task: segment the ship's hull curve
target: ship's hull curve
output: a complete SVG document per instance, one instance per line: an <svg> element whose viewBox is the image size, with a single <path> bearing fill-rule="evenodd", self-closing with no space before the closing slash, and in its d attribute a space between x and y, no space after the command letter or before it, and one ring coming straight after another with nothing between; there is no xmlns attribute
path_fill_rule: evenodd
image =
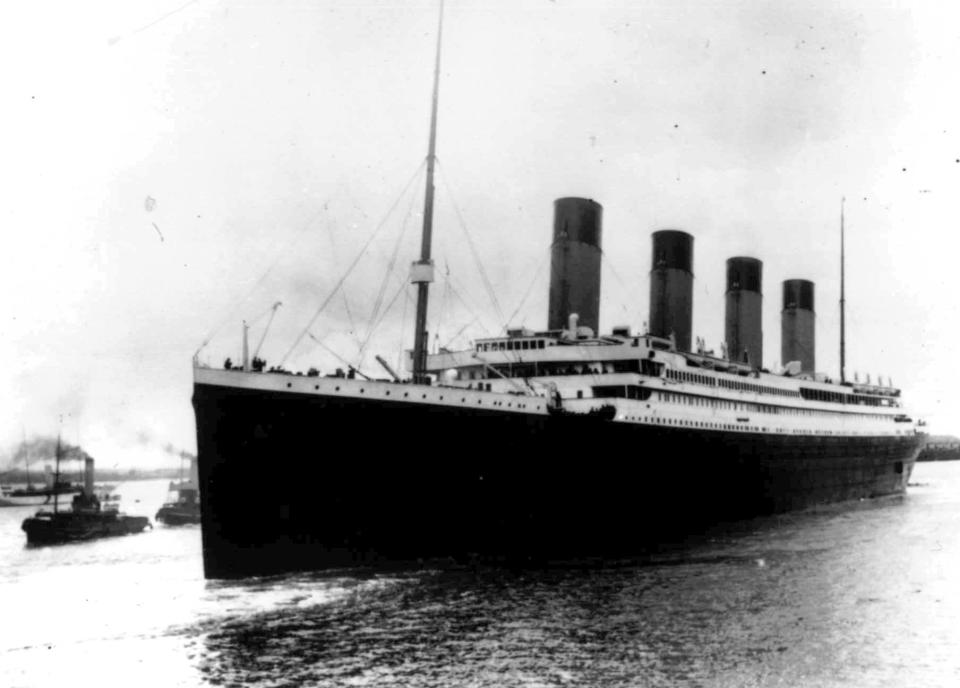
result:
<svg viewBox="0 0 960 688"><path fill-rule="evenodd" d="M193 401L196 412L205 576L217 578L451 558L533 559L629 555L662 538L672 538L717 521L801 508L815 504L894 494L904 491L923 436L869 437L802 436L693 430L616 422L597 416L527 414L420 404L195 384Z"/></svg>

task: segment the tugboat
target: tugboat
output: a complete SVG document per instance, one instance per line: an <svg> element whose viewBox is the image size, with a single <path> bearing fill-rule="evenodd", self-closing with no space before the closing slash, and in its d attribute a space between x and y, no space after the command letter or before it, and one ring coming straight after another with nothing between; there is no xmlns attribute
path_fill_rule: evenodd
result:
<svg viewBox="0 0 960 688"><path fill-rule="evenodd" d="M169 526L175 526L189 524L199 524L201 519L197 488L187 483L171 484L171 492L177 496L171 501L164 503L155 516L157 521Z"/></svg>
<svg viewBox="0 0 960 688"><path fill-rule="evenodd" d="M53 512L42 510L22 522L22 530L26 533L28 545L41 545L83 541L105 537L138 533L150 526L149 518L141 516L130 516L120 513L116 506L103 507L100 500L94 493L94 459L85 458L84 490L73 498L71 511L60 511L56 493ZM60 443L58 438L56 472L59 478Z"/></svg>
<svg viewBox="0 0 960 688"><path fill-rule="evenodd" d="M194 458L182 453L181 458L190 460L191 464L189 480L182 480L182 461L181 465L181 478L179 482L170 484L169 492L172 498L159 509L155 517L157 521L169 526L176 526L190 524L199 524L201 520L199 494L196 476L196 464Z"/></svg>

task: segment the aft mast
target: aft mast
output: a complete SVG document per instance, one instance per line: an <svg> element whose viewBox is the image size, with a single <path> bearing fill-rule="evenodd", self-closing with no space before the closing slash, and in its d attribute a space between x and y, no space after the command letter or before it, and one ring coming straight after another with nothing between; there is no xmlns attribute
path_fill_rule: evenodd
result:
<svg viewBox="0 0 960 688"><path fill-rule="evenodd" d="M418 289L413 358L413 383L428 383L426 371L427 346L428 338L426 327L429 285L433 280L433 263L431 257L432 229L434 198L434 176L440 65L443 13L443 0L441 0L440 7L434 77L429 144L427 159L427 172L420 260L413 263L411 274L411 282L417 284Z"/></svg>
<svg viewBox="0 0 960 688"><path fill-rule="evenodd" d="M841 384L845 383L845 277L844 228L844 209L845 197L842 197L841 202L840 229L841 227L841 254L840 299L840 378Z"/></svg>

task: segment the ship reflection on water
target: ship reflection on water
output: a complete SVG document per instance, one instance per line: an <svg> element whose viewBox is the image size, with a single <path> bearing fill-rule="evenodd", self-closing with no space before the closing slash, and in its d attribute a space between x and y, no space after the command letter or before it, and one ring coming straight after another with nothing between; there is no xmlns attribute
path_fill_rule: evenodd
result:
<svg viewBox="0 0 960 688"><path fill-rule="evenodd" d="M322 604L291 603L283 608L234 618L201 634L197 669L210 684L423 686L584 685L809 685L828 686L898 684L906 677L928 686L952 686L960 676L960 663L954 651L960 636L960 603L950 580L960 569L960 545L940 541L935 521L960 519L960 505L951 497L951 512L930 510L928 523L921 525L908 498L893 498L751 522L709 533L701 542L656 554L646 560L519 571L492 569L424 572L392 578L314 579L330 599Z"/></svg>

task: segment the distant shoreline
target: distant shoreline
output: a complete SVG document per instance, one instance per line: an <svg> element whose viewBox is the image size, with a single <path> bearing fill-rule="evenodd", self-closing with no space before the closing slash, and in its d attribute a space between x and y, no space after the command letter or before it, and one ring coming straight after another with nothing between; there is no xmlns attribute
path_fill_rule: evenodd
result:
<svg viewBox="0 0 960 688"><path fill-rule="evenodd" d="M926 444L916 461L933 461L960 460L960 439L954 436L938 435L931 435L928 439Z"/></svg>
<svg viewBox="0 0 960 688"><path fill-rule="evenodd" d="M106 482L132 480L163 479L179 479L182 474L185 480L189 477L176 468L136 469L114 469L97 467L95 474L96 483ZM0 478L4 483L17 484L26 484L29 480L35 484L44 482L44 471L31 470L29 475L21 467L0 472ZM74 470L67 470L61 472L61 480L80 483L83 479L82 473Z"/></svg>

